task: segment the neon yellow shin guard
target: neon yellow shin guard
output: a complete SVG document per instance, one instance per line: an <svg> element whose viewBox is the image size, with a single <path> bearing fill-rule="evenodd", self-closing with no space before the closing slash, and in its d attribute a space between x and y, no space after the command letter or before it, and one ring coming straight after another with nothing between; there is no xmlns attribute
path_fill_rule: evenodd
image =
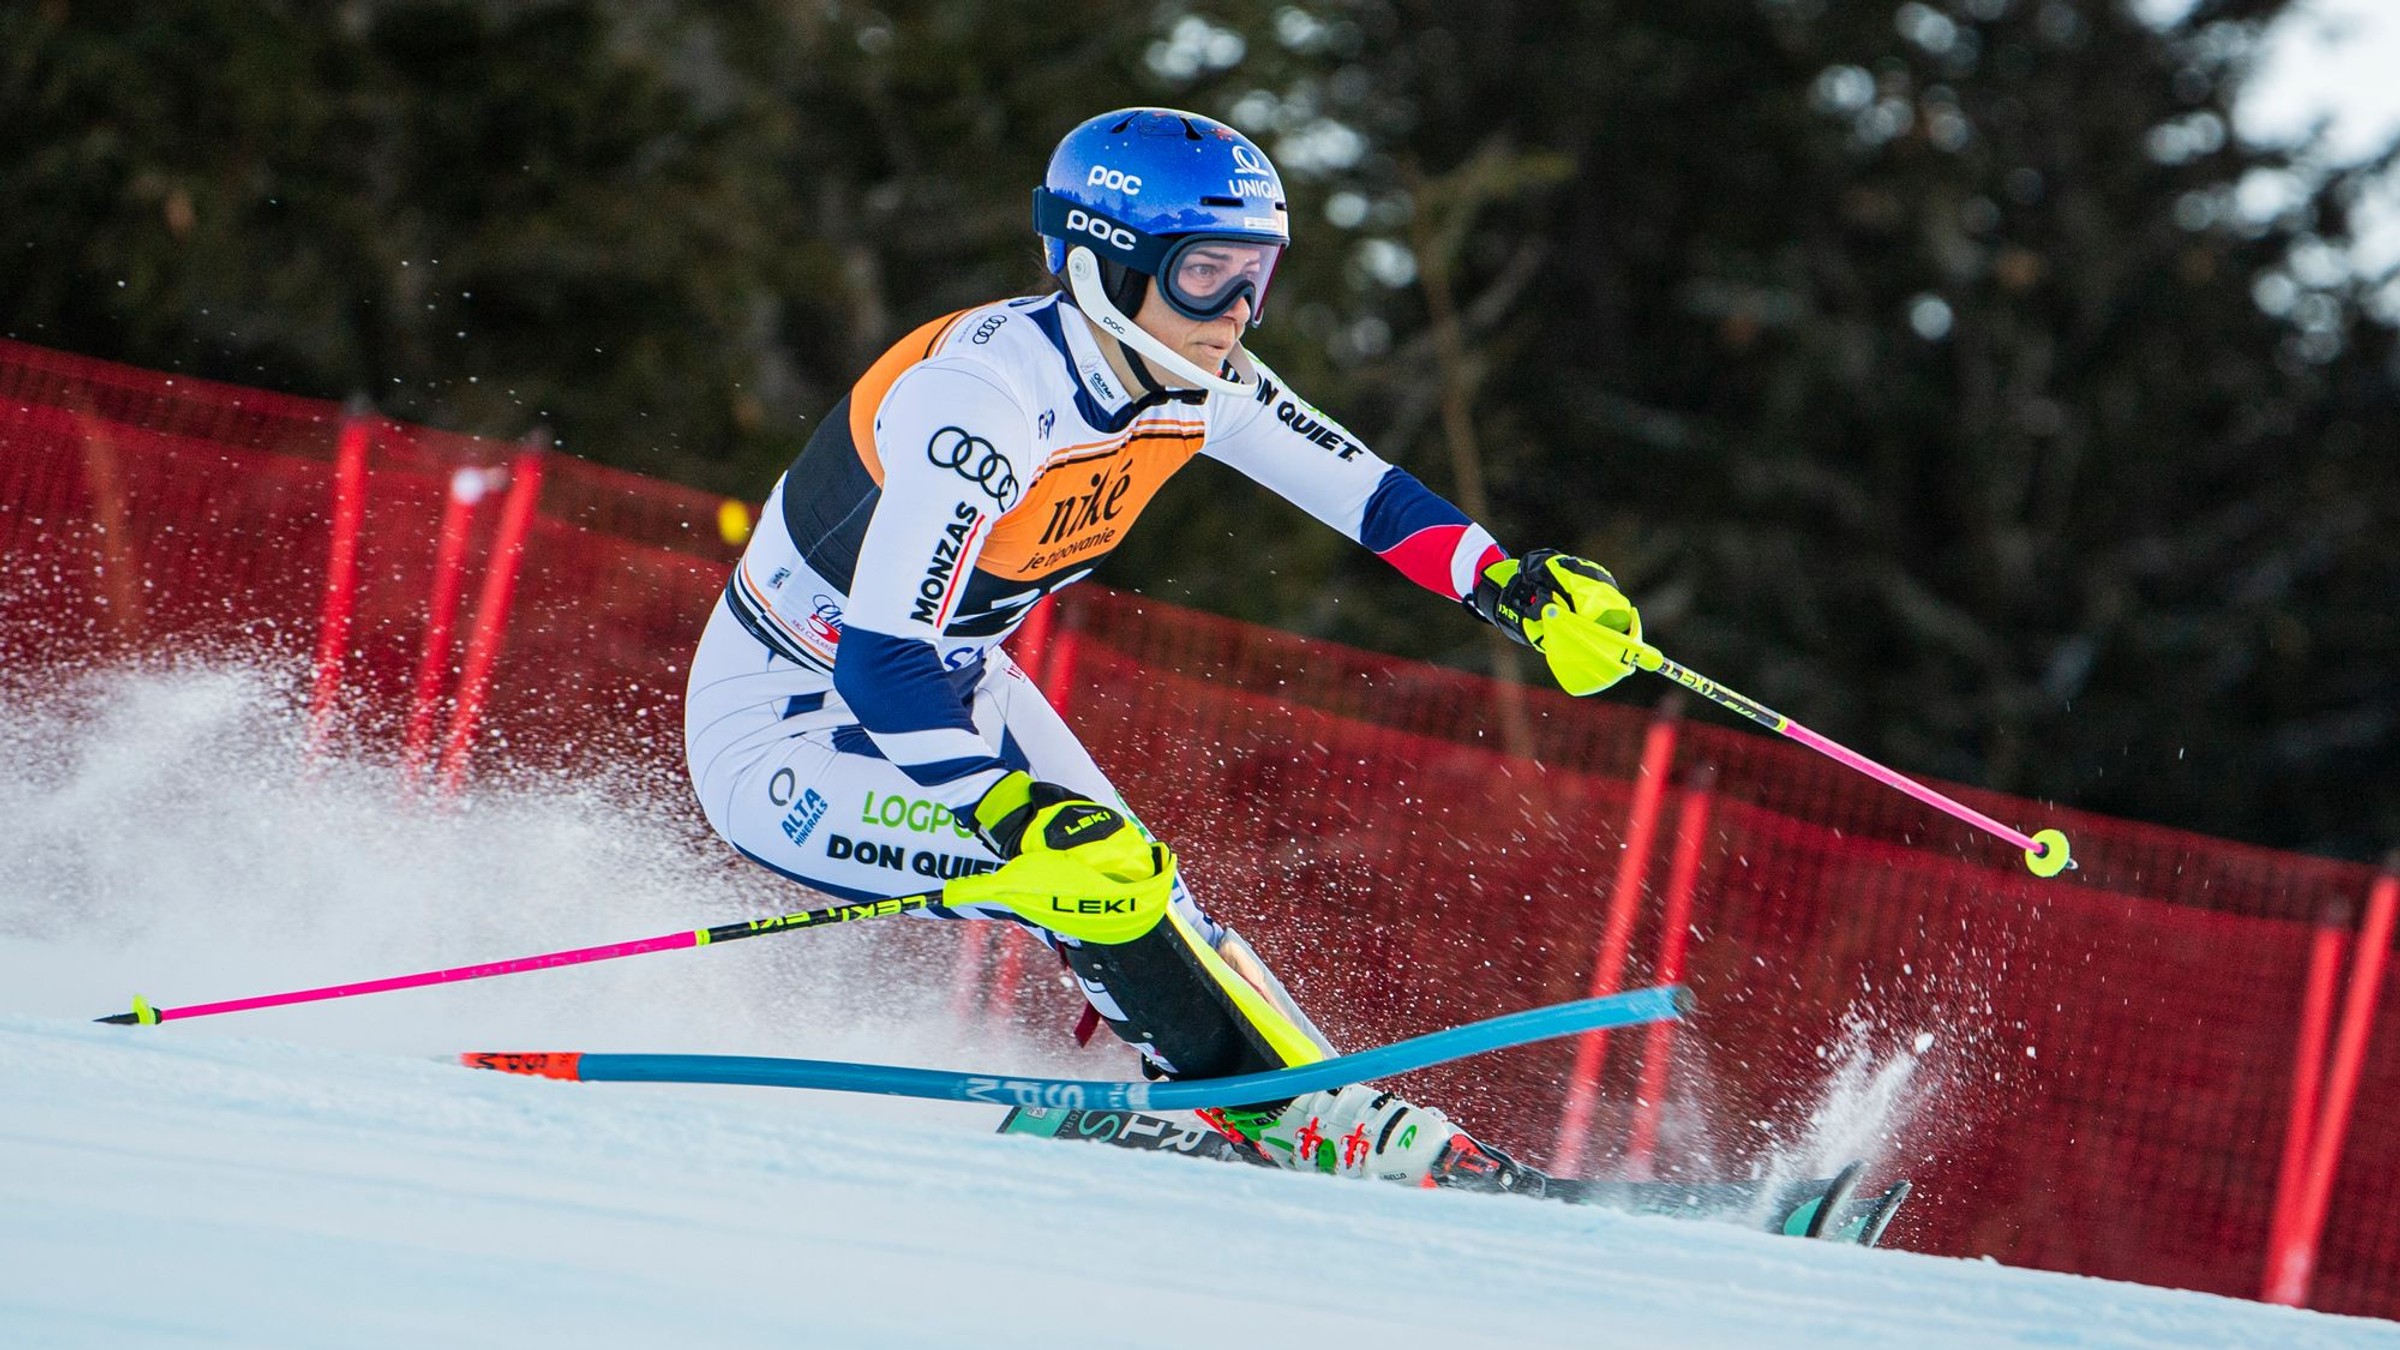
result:
<svg viewBox="0 0 2400 1350"><path fill-rule="evenodd" d="M1317 1062L1327 1056L1324 1048L1251 981L1240 973L1177 914L1169 910L1169 926L1218 996L1223 998L1250 1038L1260 1043L1272 1054L1278 1068Z"/></svg>
<svg viewBox="0 0 2400 1350"><path fill-rule="evenodd" d="M1258 1072L1313 1062L1325 1056L1308 1034L1230 966L1180 913L1170 908L1164 921L1133 942L1115 945L1085 944L1062 947L1062 955L1084 984L1091 1001L1118 1038L1142 1048L1174 1078L1206 1078Z"/></svg>
<svg viewBox="0 0 2400 1350"><path fill-rule="evenodd" d="M1173 855L1157 845L1155 875L1122 881L1090 866L1072 852L1029 851L992 873L955 879L944 887L945 904L1001 906L1062 937L1062 953L1115 1033L1130 1043L1145 1046L1177 1077L1212 1077L1301 1065L1326 1057L1317 1040L1252 980L1236 969L1170 904L1175 876Z"/></svg>

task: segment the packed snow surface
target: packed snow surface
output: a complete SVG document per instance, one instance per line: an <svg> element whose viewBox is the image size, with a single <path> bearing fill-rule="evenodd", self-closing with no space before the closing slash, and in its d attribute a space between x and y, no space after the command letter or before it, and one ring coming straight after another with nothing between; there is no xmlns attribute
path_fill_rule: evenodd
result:
<svg viewBox="0 0 2400 1350"><path fill-rule="evenodd" d="M465 1070L448 1058L465 1049L557 1049L764 1053L1101 1077L1125 1072L1122 1051L1062 1055L1057 1030L1021 1035L952 1016L955 928L904 920L487 981L143 1028L92 1025L139 993L170 1007L652 935L787 908L793 894L698 839L672 803L643 811L628 785L524 781L443 806L398 791L391 766L337 751L305 767L282 690L240 670L180 670L47 683L40 697L0 690L0 1010L0 1346L1185 1346L2400 1345L2400 1327L2177 1291L1778 1237L1738 1227L1287 1174L993 1134L992 1109L761 1089L562 1083Z"/></svg>

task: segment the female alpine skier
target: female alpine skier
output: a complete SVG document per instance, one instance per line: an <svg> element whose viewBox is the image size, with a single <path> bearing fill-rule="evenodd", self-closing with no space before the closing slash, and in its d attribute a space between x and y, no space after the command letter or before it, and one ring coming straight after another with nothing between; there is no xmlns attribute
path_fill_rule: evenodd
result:
<svg viewBox="0 0 2400 1350"><path fill-rule="evenodd" d="M1637 612L1600 565L1548 549L1513 558L1482 527L1297 396L1241 344L1263 319L1277 263L1290 238L1285 192L1267 155L1235 129L1194 113L1135 107L1092 118L1064 136L1033 199L1033 222L1060 290L951 313L911 333L867 369L776 485L695 654L686 697L688 767L710 824L746 857L833 896L863 900L927 889L925 878L950 879L940 915L1025 922L1062 955L1100 1016L1163 1077L1216 1077L1314 1062L1331 1050L1246 942L1208 917L1178 880L1171 850L1151 837L1066 724L999 646L1041 598L1093 571L1168 478L1197 455L1229 465L1382 557L1419 584L1539 651L1570 694L1603 690L1630 671L1615 635L1641 636ZM1513 1165L1432 1110L1362 1085L1212 1114L1212 1123L1286 1166L1423 1183L1505 1186Z"/></svg>

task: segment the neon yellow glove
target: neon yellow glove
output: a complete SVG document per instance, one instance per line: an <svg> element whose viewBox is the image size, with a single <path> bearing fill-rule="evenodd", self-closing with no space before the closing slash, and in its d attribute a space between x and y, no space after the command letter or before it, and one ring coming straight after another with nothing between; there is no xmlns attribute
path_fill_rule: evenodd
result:
<svg viewBox="0 0 2400 1350"><path fill-rule="evenodd" d="M1083 941L1107 944L1128 943L1148 932L1164 916L1176 876L1172 852L1145 839L1126 816L1059 785L1039 782L1019 770L1004 777L974 807L971 824L983 841L1006 861L996 872L952 880L943 890L947 904L1001 904L1051 931Z"/></svg>
<svg viewBox="0 0 2400 1350"><path fill-rule="evenodd" d="M1475 611L1517 640L1542 652L1555 679L1570 694L1583 696L1609 688L1635 669L1625 639L1641 641L1640 615L1605 568L1588 560L1546 549L1493 563L1479 578L1470 603Z"/></svg>

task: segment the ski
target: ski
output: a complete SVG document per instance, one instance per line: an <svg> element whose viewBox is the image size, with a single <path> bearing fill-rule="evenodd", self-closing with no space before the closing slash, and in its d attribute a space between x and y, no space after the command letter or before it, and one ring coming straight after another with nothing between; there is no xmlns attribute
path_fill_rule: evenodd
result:
<svg viewBox="0 0 2400 1350"><path fill-rule="evenodd" d="M1840 1225L1839 1238L1867 1247L1879 1246L1883 1236L1901 1206L1913 1191L1913 1184L1907 1179L1896 1182L1883 1193L1867 1201Z"/></svg>
<svg viewBox="0 0 2400 1350"><path fill-rule="evenodd" d="M705 1083L856 1092L1008 1105L1043 1105L1108 1109L1196 1109L1277 1100L1434 1066L1480 1053L1586 1032L1676 1019L1688 1007L1689 995L1681 986L1660 986L1529 1009L1306 1065L1253 1074L1183 1081L1094 1081L1010 1076L847 1062L745 1056L544 1052L471 1052L458 1057L468 1067L564 1080Z"/></svg>
<svg viewBox="0 0 2400 1350"><path fill-rule="evenodd" d="M1670 1181L1586 1180L1553 1177L1518 1162L1496 1191L1642 1214L1695 1219L1722 1219L1753 1214L1767 1232L1871 1247L1877 1244L1912 1188L1904 1179L1876 1196L1858 1195L1865 1164L1855 1160L1830 1177L1780 1183L1751 1180L1694 1182ZM1213 1129L1139 1111L1022 1106L1012 1109L999 1125L998 1133L1096 1143L1134 1150L1275 1168L1270 1160Z"/></svg>
<svg viewBox="0 0 2400 1350"><path fill-rule="evenodd" d="M1816 1194L1799 1202L1786 1211L1779 1230L1785 1235L1816 1239L1839 1233L1836 1217L1851 1207L1864 1170L1864 1161L1853 1160L1838 1171L1834 1177L1822 1183L1805 1183L1817 1189Z"/></svg>
<svg viewBox="0 0 2400 1350"><path fill-rule="evenodd" d="M1905 1179L1879 1194L1861 1197L1865 1161L1853 1159L1830 1177L1775 1183L1759 1180L1669 1181L1585 1180L1551 1177L1523 1164L1513 1164L1520 1174L1507 1189L1549 1199L1667 1217L1704 1219L1759 1218L1766 1231L1782 1235L1874 1247L1913 1188Z"/></svg>
<svg viewBox="0 0 2400 1350"><path fill-rule="evenodd" d="M1160 1152L1215 1161L1234 1161L1274 1169L1275 1164L1256 1151L1205 1125L1184 1123L1160 1116L1125 1110L1088 1110L1052 1107L1022 1106L1011 1109L1000 1125L998 1133L1095 1142L1138 1151Z"/></svg>
<svg viewBox="0 0 2400 1350"><path fill-rule="evenodd" d="M1830 1177L1775 1183L1752 1180L1698 1182L1591 1180L1541 1177L1537 1193L1547 1198L1669 1217L1720 1218L1763 1214L1766 1230L1782 1235L1876 1247L1913 1185L1904 1179L1879 1194L1861 1195L1865 1162L1853 1159Z"/></svg>

